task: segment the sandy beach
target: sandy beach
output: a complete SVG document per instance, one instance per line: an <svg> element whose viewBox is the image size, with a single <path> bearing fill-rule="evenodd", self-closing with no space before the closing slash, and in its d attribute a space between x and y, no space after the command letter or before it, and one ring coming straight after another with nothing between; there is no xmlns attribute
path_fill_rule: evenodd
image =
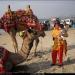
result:
<svg viewBox="0 0 75 75"><path fill-rule="evenodd" d="M23 68L19 71L21 72L36 73L75 73L75 29L71 28L70 30L69 28L68 34L69 32L69 37L67 38L68 48L67 57L64 57L63 64L64 64L63 67L58 67L57 65L52 67L53 66L50 66L52 61L51 56L50 50L53 43L51 33L51 31L46 31L45 34L46 32L46 36L43 38L40 37L40 42L38 46L37 51L38 56L37 57L33 57L34 47L34 45L31 51L27 61L25 61L19 65L22 66L19 68ZM12 41L10 37L7 33L3 32L1 33L0 31L0 46L2 46L12 52L15 52L13 46L12 45ZM21 37L19 37L18 33L16 37L17 39L19 50L20 50L22 44L22 40L23 41ZM26 66L27 64L28 68L27 70L25 69L24 69L25 64Z"/></svg>

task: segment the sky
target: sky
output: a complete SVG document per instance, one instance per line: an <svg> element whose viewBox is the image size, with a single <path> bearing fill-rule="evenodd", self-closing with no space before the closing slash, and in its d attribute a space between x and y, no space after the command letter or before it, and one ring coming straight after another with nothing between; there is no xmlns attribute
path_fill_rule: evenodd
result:
<svg viewBox="0 0 75 75"><path fill-rule="evenodd" d="M26 9L26 6L30 4L33 11L35 15L39 18L49 18L53 16L59 17L60 16L68 16L75 15L75 1L71 0L67 0L69 1L65 0L67 1L63 0L53 0L55 1L51 0L44 0L46 1L42 0L35 0L37 1L31 0L21 0L23 1L19 0L20 1L14 0L9 0L5 1L7 0L2 1L0 0L0 17L7 11L7 7L10 3L11 7L11 9L14 10L22 9Z"/></svg>

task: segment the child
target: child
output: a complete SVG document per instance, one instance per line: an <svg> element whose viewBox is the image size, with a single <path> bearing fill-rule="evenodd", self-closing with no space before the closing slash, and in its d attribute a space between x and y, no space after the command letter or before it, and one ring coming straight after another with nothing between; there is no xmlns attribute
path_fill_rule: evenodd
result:
<svg viewBox="0 0 75 75"><path fill-rule="evenodd" d="M63 56L64 46L64 42L62 36L61 38L61 33L60 22L56 21L55 26L54 24L54 29L52 31L52 35L54 43L54 45L52 47L52 53L51 51L52 59L52 65L51 63L52 66L56 64L56 60L58 55L58 66L62 66L63 64Z"/></svg>

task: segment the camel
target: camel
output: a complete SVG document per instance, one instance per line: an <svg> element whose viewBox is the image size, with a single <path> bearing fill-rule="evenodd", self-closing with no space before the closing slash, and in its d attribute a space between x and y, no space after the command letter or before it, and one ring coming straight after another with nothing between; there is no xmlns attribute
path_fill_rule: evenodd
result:
<svg viewBox="0 0 75 75"><path fill-rule="evenodd" d="M31 49L33 45L34 40L38 37L42 35L38 33L38 35L35 35L35 33L32 33L34 32L30 29L28 29L24 35L23 40L24 38L21 49L16 53L8 51L8 50L1 46L0 47L0 51L1 55L0 53L0 59L2 59L3 65L6 70L6 71L10 71L12 68L21 63L25 61L26 61L26 60L29 55ZM44 36L43 34L42 36Z"/></svg>
<svg viewBox="0 0 75 75"><path fill-rule="evenodd" d="M45 37L45 33L43 32L36 32L35 30L31 29L30 29L27 31L23 31L23 35L21 36L20 36L23 40L24 42L25 36L26 35L28 31L31 31L32 32L32 36L34 36L34 39L32 45L32 47L35 40L35 42L34 46L35 44L34 52L34 56L37 56L36 49L37 51L37 47L39 43L39 37L43 37L44 38ZM26 45L26 44L25 43L25 45Z"/></svg>
<svg viewBox="0 0 75 75"><path fill-rule="evenodd" d="M26 11L25 10L11 11L10 6L8 6L8 10L0 19L0 28L5 30L11 37L15 51L15 53L18 52L18 45L16 39L16 33L22 31L26 31L24 30L30 29L30 27L34 29L36 33L38 33L45 36L44 28L43 25L39 24L39 22L38 18L34 15L30 15L26 14ZM31 20L35 19L36 25L32 27L27 25L29 24L28 23L29 21L27 20L31 19L33 19ZM38 37L35 38L36 42L36 46L35 49L36 49L39 42L39 41ZM40 35L39 36L40 38ZM35 51L36 53L36 50Z"/></svg>

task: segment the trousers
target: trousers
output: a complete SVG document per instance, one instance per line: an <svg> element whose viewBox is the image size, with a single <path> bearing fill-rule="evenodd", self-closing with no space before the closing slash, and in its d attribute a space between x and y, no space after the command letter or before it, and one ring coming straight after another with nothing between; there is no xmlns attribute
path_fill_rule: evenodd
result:
<svg viewBox="0 0 75 75"><path fill-rule="evenodd" d="M58 55L58 64L61 65L62 65L63 59L63 46L60 46L59 50L52 50L51 57L52 55L52 63L55 64L56 64L57 57Z"/></svg>

